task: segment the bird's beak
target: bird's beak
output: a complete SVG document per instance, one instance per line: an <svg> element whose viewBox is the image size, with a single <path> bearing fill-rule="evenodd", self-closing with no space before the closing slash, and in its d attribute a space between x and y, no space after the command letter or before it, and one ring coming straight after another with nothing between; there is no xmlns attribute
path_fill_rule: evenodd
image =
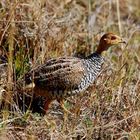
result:
<svg viewBox="0 0 140 140"><path fill-rule="evenodd" d="M121 38L119 43L127 44L126 41L125 41L122 39Z"/></svg>

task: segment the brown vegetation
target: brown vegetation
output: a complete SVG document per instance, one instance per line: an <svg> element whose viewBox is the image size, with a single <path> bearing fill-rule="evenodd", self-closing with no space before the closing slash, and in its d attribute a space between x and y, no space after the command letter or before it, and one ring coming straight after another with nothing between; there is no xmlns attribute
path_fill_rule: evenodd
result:
<svg viewBox="0 0 140 140"><path fill-rule="evenodd" d="M64 139L77 139L75 140L86 139L88 140L93 139L140 139L140 56L140 21L139 17L140 13L139 7L140 3L139 0L116 0L104 1L100 0L96 1L90 0L40 0L36 1L30 0L23 1L23 0L16 1L12 0L1 0L0 3L0 83L0 103L2 107L0 114L0 135L1 139L29 139L38 140L51 139L55 140ZM125 48L115 46L110 49L104 54L106 61L102 75L97 80L93 86L84 94L80 96L68 98L65 102L65 107L73 113L68 115L67 122L63 122L63 113L61 109L59 109L57 102L54 102L48 113L44 116L42 116L37 113L33 113L29 110L26 110L25 102L29 105L32 98L30 94L26 93L24 94L18 91L16 81L20 79L29 69L43 63L45 59L62 56L86 56L94 51L101 35L106 32L112 31L126 39L127 43ZM37 105L42 105L43 99L39 98L36 102L38 102ZM22 105L22 110L19 109L18 103ZM7 66L4 65L5 60L7 60ZM3 104L3 98L6 103ZM21 98L17 97L21 94ZM16 97L13 101L13 96ZM18 98L20 101L15 100Z"/></svg>

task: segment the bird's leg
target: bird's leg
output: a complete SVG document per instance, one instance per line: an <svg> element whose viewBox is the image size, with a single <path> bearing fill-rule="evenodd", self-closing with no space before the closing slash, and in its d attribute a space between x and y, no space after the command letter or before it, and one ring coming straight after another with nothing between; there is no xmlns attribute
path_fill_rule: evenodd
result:
<svg viewBox="0 0 140 140"><path fill-rule="evenodd" d="M67 122L68 116L68 114L72 114L69 110L68 111L64 105L64 100L62 99L58 99L60 100L56 100L60 103L60 105L63 110L64 114L63 119L64 123L63 130L65 130Z"/></svg>
<svg viewBox="0 0 140 140"><path fill-rule="evenodd" d="M58 102L59 102L61 107L64 111L64 113L66 113L69 114L67 113L72 114L64 105L64 100L63 99L59 99Z"/></svg>
<svg viewBox="0 0 140 140"><path fill-rule="evenodd" d="M63 118L64 123L63 126L63 130L67 129L66 128L66 126L67 122L66 124L68 116L68 112L69 112L64 105L64 101L65 100L61 99L57 101L59 102L61 107L63 110L64 115Z"/></svg>
<svg viewBox="0 0 140 140"><path fill-rule="evenodd" d="M45 113L47 112L49 108L52 101L52 100L47 98L45 101L44 107Z"/></svg>

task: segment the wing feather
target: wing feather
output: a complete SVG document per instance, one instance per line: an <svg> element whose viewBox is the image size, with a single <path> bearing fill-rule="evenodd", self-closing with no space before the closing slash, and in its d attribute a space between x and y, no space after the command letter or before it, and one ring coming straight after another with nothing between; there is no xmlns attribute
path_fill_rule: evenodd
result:
<svg viewBox="0 0 140 140"><path fill-rule="evenodd" d="M80 84L81 80L83 77L85 72L86 72L81 59L77 58L73 58L72 57L68 58L64 58L52 59L45 62L45 64L41 65L34 69L29 73L26 75L28 75L27 77L32 74L33 79L32 80L34 81L35 85L41 88L49 90L56 90L54 89L61 90L70 90L71 88L75 88Z"/></svg>

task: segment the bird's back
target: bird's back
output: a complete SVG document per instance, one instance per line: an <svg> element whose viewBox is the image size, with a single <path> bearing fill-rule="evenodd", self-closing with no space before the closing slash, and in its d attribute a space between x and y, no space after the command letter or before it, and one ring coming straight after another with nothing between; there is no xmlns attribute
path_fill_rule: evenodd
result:
<svg viewBox="0 0 140 140"><path fill-rule="evenodd" d="M66 58L66 57L54 59L51 59L47 61L43 64L32 70L26 74L25 79L28 83L32 81L34 81L35 85L35 92L40 90L40 94L44 96L51 96L51 98L60 98L73 95L83 91L88 88L89 85L92 84L95 79L100 72L102 63L102 59L101 57L96 55L97 54L92 54L92 55L84 59L74 57L70 57Z"/></svg>

